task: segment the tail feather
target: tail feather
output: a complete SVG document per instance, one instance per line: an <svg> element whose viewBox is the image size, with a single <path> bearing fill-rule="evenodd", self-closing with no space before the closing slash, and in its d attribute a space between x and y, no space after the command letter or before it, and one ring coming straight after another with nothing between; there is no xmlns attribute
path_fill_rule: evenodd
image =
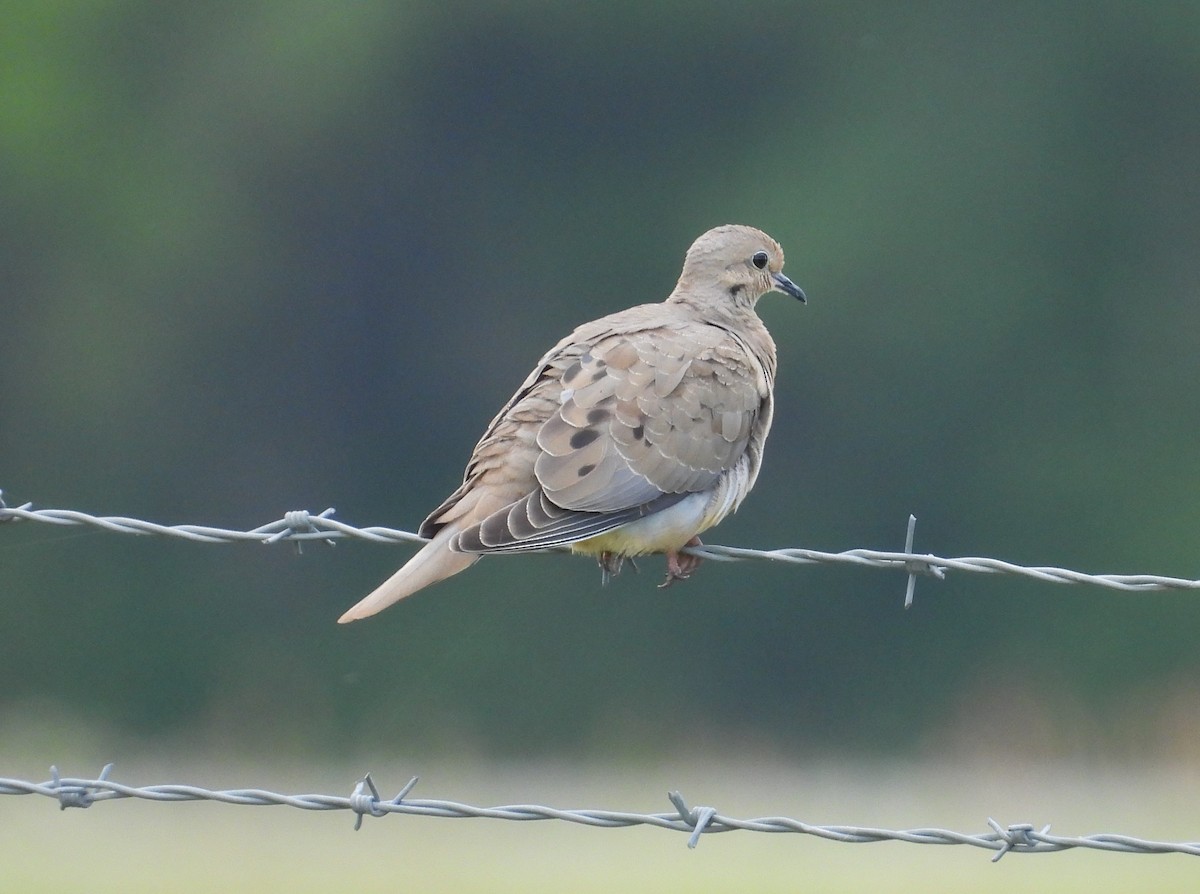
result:
<svg viewBox="0 0 1200 894"><path fill-rule="evenodd" d="M338 623L346 623L371 616L425 587L463 571L479 559L479 555L450 551L449 542L458 531L458 525L451 524L442 528L435 537L420 550L403 566L377 588L347 611L338 619Z"/></svg>

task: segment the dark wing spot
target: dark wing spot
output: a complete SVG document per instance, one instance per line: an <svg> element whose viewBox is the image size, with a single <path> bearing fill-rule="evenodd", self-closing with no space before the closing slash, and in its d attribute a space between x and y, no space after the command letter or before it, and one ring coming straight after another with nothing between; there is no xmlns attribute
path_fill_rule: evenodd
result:
<svg viewBox="0 0 1200 894"><path fill-rule="evenodd" d="M590 428L581 430L572 435L569 442L570 446L574 449L579 449L584 447L596 440L599 436L599 431Z"/></svg>
<svg viewBox="0 0 1200 894"><path fill-rule="evenodd" d="M639 424L639 425L632 429L632 433L633 437L637 440L641 440L644 435L644 425Z"/></svg>
<svg viewBox="0 0 1200 894"><path fill-rule="evenodd" d="M577 473L578 477L584 477L596 468L595 464L585 464L579 468Z"/></svg>
<svg viewBox="0 0 1200 894"><path fill-rule="evenodd" d="M586 417L588 425L596 425L606 420L611 416L611 412L607 409L603 408L596 408L589 411Z"/></svg>
<svg viewBox="0 0 1200 894"><path fill-rule="evenodd" d="M562 377L564 381L568 381L572 379L580 373L582 369L581 365L577 360L565 370Z"/></svg>

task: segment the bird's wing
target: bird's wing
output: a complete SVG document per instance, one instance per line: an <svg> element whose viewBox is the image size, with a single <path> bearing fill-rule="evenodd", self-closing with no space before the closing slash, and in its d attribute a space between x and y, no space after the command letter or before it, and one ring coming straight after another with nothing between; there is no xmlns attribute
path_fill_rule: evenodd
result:
<svg viewBox="0 0 1200 894"><path fill-rule="evenodd" d="M484 477L494 478L496 487L514 476L497 474L507 465L534 479L527 492L460 528L450 547L472 553L537 549L583 540L671 506L690 494L708 491L738 463L757 434L763 409L769 414L770 384L767 372L741 338L668 305L645 305L580 328L553 351L495 421L476 451L471 467L482 469L481 453L506 444L507 459L476 480L473 488L486 487Z"/></svg>

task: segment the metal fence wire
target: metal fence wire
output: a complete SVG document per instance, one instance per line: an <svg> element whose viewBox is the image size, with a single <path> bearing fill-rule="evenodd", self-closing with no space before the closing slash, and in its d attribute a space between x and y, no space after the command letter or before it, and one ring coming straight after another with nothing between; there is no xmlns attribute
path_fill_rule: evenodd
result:
<svg viewBox="0 0 1200 894"><path fill-rule="evenodd" d="M796 833L846 843L897 841L915 844L966 845L994 851L993 862L1010 853L1048 853L1078 848L1141 854L1179 853L1200 856L1200 842L1163 842L1116 834L1099 834L1077 837L1050 834L1050 825L1004 824L988 818L989 831L970 834L935 828L897 830L852 826L820 826L781 816L740 819L722 814L712 807L689 805L678 791L667 794L674 810L656 814L590 809L564 809L532 804L478 807L452 801L409 797L418 780L415 776L393 799L383 799L369 773L358 782L349 796L314 794L287 795L260 789L211 790L182 783L134 787L110 780L111 763L94 779L61 777L53 766L50 781L39 782L0 777L0 795L39 795L57 800L61 808L85 808L103 800L138 799L162 802L206 800L239 805L279 805L308 810L349 810L356 814L355 830L365 818L398 814L454 818L470 817L517 821L556 820L604 829L644 825L688 833L688 846L694 848L703 834L737 831ZM714 561L765 560L799 565L820 563L862 566L900 571L907 577L905 607L911 606L917 575L944 578L948 572L1016 575L1056 584L1088 584L1124 591L1200 590L1200 580L1142 574L1091 574L1050 566L1025 566L984 557L945 558L912 552L916 518L909 516L904 552L854 549L833 553L801 548L766 550L708 545L687 551ZM358 528L333 518L333 508L314 514L304 510L288 512L281 519L244 531L189 524L166 525L125 517L102 517L75 510L35 509L28 503L12 508L5 505L0 491L0 522L30 521L56 525L84 525L115 533L175 537L202 543L260 542L268 545L288 541L300 548L304 542L356 538L380 543L425 542L417 534L384 527Z"/></svg>
<svg viewBox="0 0 1200 894"><path fill-rule="evenodd" d="M1093 574L1052 566L1025 566L992 558L980 557L947 558L913 552L916 517L909 515L904 552L856 549L833 553L803 548L785 548L768 550L712 545L688 548L683 551L713 561L763 560L796 565L819 564L850 565L900 571L907 576L905 608L912 606L917 575L943 579L948 572L1013 575L1056 584L1088 584L1123 591L1200 590L1200 580L1145 574ZM245 531L190 524L166 525L122 516L97 516L76 510L58 509L34 509L30 503L10 508L4 504L0 490L0 521L30 521L58 525L85 525L114 533L174 537L201 543L259 542L265 544L293 542L299 550L305 542L316 540L332 543L345 537L380 543L425 542L418 534L379 526L359 528L335 519L333 507L315 514L305 510L288 511L281 519Z"/></svg>
<svg viewBox="0 0 1200 894"><path fill-rule="evenodd" d="M392 814L450 818L480 818L515 821L557 820L597 828L620 828L643 825L687 833L689 848L695 848L702 835L736 831L795 833L843 843L869 843L887 841L934 845L966 845L993 851L992 863L1009 853L1048 853L1080 848L1125 853L1155 854L1178 853L1200 856L1200 842L1162 842L1114 834L1099 834L1077 837L1050 834L1050 825L1039 827L1026 823L1004 825L990 818L986 821L991 831L970 834L935 828L897 830L841 825L813 825L789 817L773 816L745 819L729 817L708 806L690 806L678 791L667 793L673 811L653 814L593 809L565 809L533 804L480 807L447 800L410 798L419 778L413 777L394 798L384 800L369 773L358 782L349 796L314 794L287 795L260 789L210 790L191 785L165 784L137 787L117 783L108 777L114 765L108 764L96 779L65 778L52 766L50 780L40 783L0 777L0 795L39 795L59 801L60 809L87 808L97 802L132 798L158 802L209 801L248 806L286 806L307 810L348 810L356 814L354 829L360 829L364 817L382 817Z"/></svg>

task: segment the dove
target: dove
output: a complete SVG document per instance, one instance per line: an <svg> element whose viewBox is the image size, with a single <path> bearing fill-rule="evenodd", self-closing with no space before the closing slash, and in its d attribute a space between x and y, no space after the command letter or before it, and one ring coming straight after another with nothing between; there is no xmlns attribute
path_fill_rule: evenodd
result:
<svg viewBox="0 0 1200 894"><path fill-rule="evenodd" d="M775 344L754 308L764 293L779 291L806 302L805 293L782 273L784 254L776 240L751 226L724 225L702 234L688 249L677 285L663 302L634 306L582 325L548 351L491 422L469 458L461 486L426 518L417 532L429 540L405 565L340 617L339 624L365 618L426 587L467 569L484 555L562 548L597 558L604 581L619 572L625 558L665 553L668 574L663 586L688 578L701 560L680 550L701 544L698 536L737 509L756 481L773 415L773 389L777 365Z"/></svg>

